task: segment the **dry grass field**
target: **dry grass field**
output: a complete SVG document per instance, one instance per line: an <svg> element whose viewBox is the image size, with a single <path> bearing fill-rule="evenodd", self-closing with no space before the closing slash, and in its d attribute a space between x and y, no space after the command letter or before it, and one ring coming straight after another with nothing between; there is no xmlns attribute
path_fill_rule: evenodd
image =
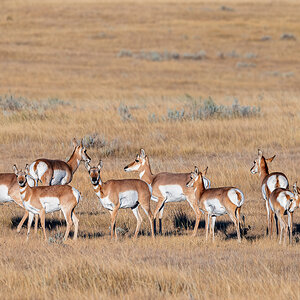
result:
<svg viewBox="0 0 300 300"><path fill-rule="evenodd" d="M149 223L144 213L141 235L134 241L135 218L130 211L120 211L116 224L122 232L117 243L109 240L110 215L101 206L95 195L84 166L80 166L71 184L82 192L82 200L76 209L79 220L79 240L62 243L60 237L65 230L65 224L58 214L48 215L46 221L49 243L43 242L41 229L26 242L26 227L17 235L16 227L23 214L22 209L11 203L0 206L0 298L5 299L141 299L298 299L300 294L300 209L296 210L293 243L287 247L279 246L277 241L265 237L266 213L259 186L260 179L249 173L259 147L268 156L277 155L269 170L285 172L291 183L300 179L300 84L300 5L298 1L193 1L157 0L153 1L59 0L2 0L0 4L0 172L11 172L13 163L21 167L39 157L66 159L72 152L71 139L83 137L95 165L101 157L104 163L103 178L137 178L137 174L123 172L123 167L133 160L142 146L149 157L153 172L191 172L196 164L201 169L209 167L207 176L214 186L235 185L244 192L246 200L242 209L248 230L241 244L237 243L234 227L227 216L217 218L216 243L205 243L203 218L196 238L191 237L195 216L187 203L166 205L163 222L164 235L152 240L149 236ZM205 111L201 99L213 99L205 104L209 110L221 105L230 109L236 98L240 104L239 111L248 110L244 106L260 108L258 114L232 115L228 112L210 117L194 116L195 111Z"/></svg>

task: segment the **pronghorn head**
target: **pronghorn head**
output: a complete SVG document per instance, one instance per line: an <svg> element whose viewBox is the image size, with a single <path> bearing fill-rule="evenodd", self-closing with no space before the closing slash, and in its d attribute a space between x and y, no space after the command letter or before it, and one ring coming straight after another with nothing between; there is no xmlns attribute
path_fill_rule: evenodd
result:
<svg viewBox="0 0 300 300"><path fill-rule="evenodd" d="M254 162L254 164L252 168L250 170L251 173L254 174L259 173L259 175L261 174L261 170L262 168L266 168L267 170L267 163L272 162L276 155L267 159L264 157L262 152L259 148L258 150L258 156Z"/></svg>
<svg viewBox="0 0 300 300"><path fill-rule="evenodd" d="M136 159L131 163L124 167L124 169L126 172L137 171L141 171L146 162L148 163L148 158L146 154L145 153L144 149L140 149L140 154L137 154Z"/></svg>
<svg viewBox="0 0 300 300"><path fill-rule="evenodd" d="M200 180L202 180L202 174L199 170L198 167L195 166L195 167L194 171L190 173L190 179L186 184L187 187L193 187L196 182Z"/></svg>
<svg viewBox="0 0 300 300"><path fill-rule="evenodd" d="M98 166L94 167L91 167L89 164L89 162L86 162L85 165L88 171L90 176L91 182L94 185L98 185L100 180L100 170L102 169L103 165L102 159L101 161L100 159Z"/></svg>
<svg viewBox="0 0 300 300"><path fill-rule="evenodd" d="M88 155L86 149L83 144L82 139L79 145L78 144L76 140L76 138L74 138L72 142L74 147L74 153L75 153L77 158L81 161L88 162L88 164L91 160L91 159Z"/></svg>
<svg viewBox="0 0 300 300"><path fill-rule="evenodd" d="M15 164L13 167L14 173L15 173L17 177L17 181L20 187L24 187L26 185L27 181L27 176L29 173L29 168L28 164L26 164L25 171L21 170L18 170L17 166Z"/></svg>
<svg viewBox="0 0 300 300"><path fill-rule="evenodd" d="M289 211L293 212L296 208L300 207L300 190L298 186L297 188L297 182L295 182L293 186L293 190L294 198L292 201Z"/></svg>

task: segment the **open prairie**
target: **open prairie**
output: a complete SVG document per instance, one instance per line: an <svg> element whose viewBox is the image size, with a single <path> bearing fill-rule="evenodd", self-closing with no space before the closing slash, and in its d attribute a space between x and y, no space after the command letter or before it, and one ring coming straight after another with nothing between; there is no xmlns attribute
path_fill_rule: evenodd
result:
<svg viewBox="0 0 300 300"><path fill-rule="evenodd" d="M65 223L58 213L46 215L48 243L43 242L41 229L26 242L26 227L18 234L15 229L24 212L13 203L0 205L0 297L4 299L100 299L104 298L145 299L300 299L300 209L295 211L293 244L285 247L266 237L266 208L261 196L259 176L249 174L259 147L267 157L276 156L269 170L285 172L291 184L300 179L300 50L300 3L296 1L224 1L126 0L64 0L0 0L0 172L12 172L13 163L22 168L37 158L65 159L72 154L72 137L83 138L93 165L102 159L104 163L102 176L105 181L111 178L138 178L138 174L124 172L123 167L133 161L140 148L144 148L149 157L153 172L191 172L197 165L202 171L207 165L212 186L237 186L244 192L246 201L242 208L247 228L242 243L238 245L234 225L227 216L217 218L216 243L205 242L203 217L196 238L191 237L195 216L188 203L167 204L164 212L162 236L151 239L148 219L144 213L141 234L136 241L132 240L136 222L131 210L120 211L117 220L119 241L110 241L110 215L100 204L94 192L86 170L82 163L70 184L81 192L82 200L76 209L79 220L79 240L62 243L61 236L65 230Z"/></svg>

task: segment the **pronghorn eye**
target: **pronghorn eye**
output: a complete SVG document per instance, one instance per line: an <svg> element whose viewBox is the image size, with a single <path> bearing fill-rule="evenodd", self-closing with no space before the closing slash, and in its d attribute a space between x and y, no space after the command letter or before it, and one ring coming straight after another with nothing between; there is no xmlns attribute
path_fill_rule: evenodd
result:
<svg viewBox="0 0 300 300"><path fill-rule="evenodd" d="M139 163L138 162L140 161L136 159L135 162Z"/></svg>

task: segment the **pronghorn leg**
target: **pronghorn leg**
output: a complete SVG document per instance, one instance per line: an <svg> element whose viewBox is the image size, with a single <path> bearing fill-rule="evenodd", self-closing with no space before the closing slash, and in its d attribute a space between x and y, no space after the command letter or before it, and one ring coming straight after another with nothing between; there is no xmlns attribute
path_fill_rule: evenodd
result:
<svg viewBox="0 0 300 300"><path fill-rule="evenodd" d="M132 211L135 216L137 220L136 231L135 229L134 239L136 239L140 229L142 221L142 218L139 211L139 206L136 206L136 207L132 209Z"/></svg>
<svg viewBox="0 0 300 300"><path fill-rule="evenodd" d="M39 215L37 213L35 216L35 225L34 230L35 234L37 234L38 228Z"/></svg>
<svg viewBox="0 0 300 300"><path fill-rule="evenodd" d="M148 217L150 223L151 231L151 235L153 239L155 237L155 233L154 218L150 208L150 203L147 205L141 204L142 207Z"/></svg>
<svg viewBox="0 0 300 300"><path fill-rule="evenodd" d="M117 240L117 233L115 227L116 217L118 213L119 207L120 206L115 206L115 207L111 213L111 238L112 240L114 235L115 236L115 240Z"/></svg>
<svg viewBox="0 0 300 300"><path fill-rule="evenodd" d="M188 201L190 205L194 211L196 215L196 220L192 236L194 237L196 236L200 221L201 216L201 212L200 210L197 201L196 203L192 203L189 201Z"/></svg>
<svg viewBox="0 0 300 300"><path fill-rule="evenodd" d="M159 234L162 235L162 220L165 204L165 202L164 202L159 211Z"/></svg>
<svg viewBox="0 0 300 300"><path fill-rule="evenodd" d="M34 215L33 213L29 212L28 222L27 227L28 227L27 232L27 240L28 240L30 232L30 230L32 223Z"/></svg>
<svg viewBox="0 0 300 300"><path fill-rule="evenodd" d="M160 196L156 197L158 198L158 201L153 214L154 220L154 232L156 235L156 219L157 215L161 208L164 204L166 200L164 197Z"/></svg>
<svg viewBox="0 0 300 300"><path fill-rule="evenodd" d="M43 209L41 209L39 213L40 216L40 220L43 231L45 241L47 241L46 233L45 228L45 210Z"/></svg>
<svg viewBox="0 0 300 300"><path fill-rule="evenodd" d="M279 244L283 243L282 242L282 240L283 230L285 235L284 238L284 244L286 243L287 227L287 226L285 222L280 213L278 213L278 217L280 224L281 229L280 232L280 237Z"/></svg>
<svg viewBox="0 0 300 300"><path fill-rule="evenodd" d="M273 232L273 225L274 217L274 213L272 209L270 209L270 226L269 237L272 238Z"/></svg>
<svg viewBox="0 0 300 300"><path fill-rule="evenodd" d="M209 214L205 214L205 224L206 238L206 242L208 239L208 235L209 227L210 227L211 230L211 226L209 226L211 224L209 224L210 220L210 216Z"/></svg>
<svg viewBox="0 0 300 300"><path fill-rule="evenodd" d="M237 207L236 211L236 215L240 228L241 237L243 234L243 227L245 226L241 225L241 221L240 214L241 207Z"/></svg>
<svg viewBox="0 0 300 300"><path fill-rule="evenodd" d="M276 214L274 214L275 223L276 229L276 237L278 238L279 231L278 226L278 218Z"/></svg>
<svg viewBox="0 0 300 300"><path fill-rule="evenodd" d="M75 214L73 210L72 215L71 217L75 227L74 235L73 240L77 240L78 232L78 228L79 220Z"/></svg>
<svg viewBox="0 0 300 300"><path fill-rule="evenodd" d="M293 212L291 212L287 211L288 216L288 220L289 236L289 243L292 243L292 238L293 222Z"/></svg>
<svg viewBox="0 0 300 300"><path fill-rule="evenodd" d="M17 227L17 231L18 233L20 232L23 225L29 214L29 213L26 209L23 217Z"/></svg>
<svg viewBox="0 0 300 300"><path fill-rule="evenodd" d="M238 221L237 217L236 217L230 213L228 213L229 216L233 222L236 228L238 241L239 243L241 242L240 229L239 221Z"/></svg>
<svg viewBox="0 0 300 300"><path fill-rule="evenodd" d="M269 231L270 229L270 210L268 201L266 201L267 218L267 235L271 233Z"/></svg>
<svg viewBox="0 0 300 300"><path fill-rule="evenodd" d="M63 209L62 208L63 212L67 225L66 231L64 236L64 240L66 241L69 235L70 230L72 225L72 210L68 209Z"/></svg>
<svg viewBox="0 0 300 300"><path fill-rule="evenodd" d="M211 221L212 235L212 240L214 243L215 239L215 226L216 216L211 216Z"/></svg>

